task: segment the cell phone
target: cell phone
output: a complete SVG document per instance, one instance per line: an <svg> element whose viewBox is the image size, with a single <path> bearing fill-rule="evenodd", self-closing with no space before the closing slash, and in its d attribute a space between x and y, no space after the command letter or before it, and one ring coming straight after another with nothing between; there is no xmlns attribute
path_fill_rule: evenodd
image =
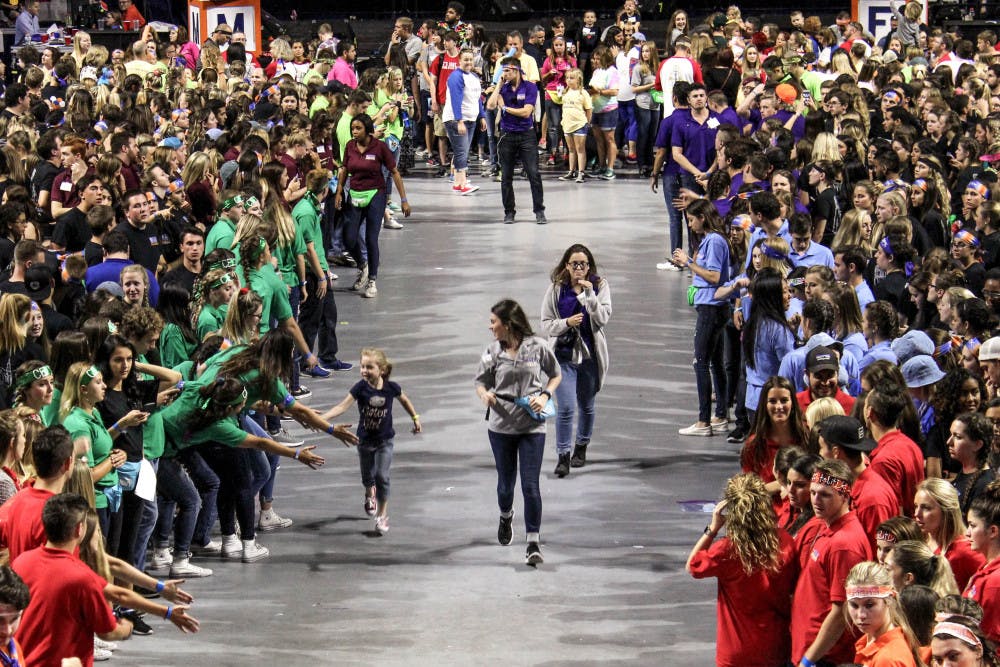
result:
<svg viewBox="0 0 1000 667"><path fill-rule="evenodd" d="M154 400L153 402L143 403L141 409L144 412L148 413L152 413L158 410L158 405Z"/></svg>
<svg viewBox="0 0 1000 667"><path fill-rule="evenodd" d="M810 104L812 100L811 95L811 94L808 90L804 90L802 94L802 98L803 100L806 104Z"/></svg>

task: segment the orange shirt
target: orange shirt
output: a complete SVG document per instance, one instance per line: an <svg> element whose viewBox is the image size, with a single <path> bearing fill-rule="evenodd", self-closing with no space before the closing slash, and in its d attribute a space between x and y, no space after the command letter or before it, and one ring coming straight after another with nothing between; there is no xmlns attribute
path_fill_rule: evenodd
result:
<svg viewBox="0 0 1000 667"><path fill-rule="evenodd" d="M895 628L882 634L876 641L869 643L867 635L860 638L855 644L856 652L854 662L869 667L916 667L916 663L909 645L901 628Z"/></svg>

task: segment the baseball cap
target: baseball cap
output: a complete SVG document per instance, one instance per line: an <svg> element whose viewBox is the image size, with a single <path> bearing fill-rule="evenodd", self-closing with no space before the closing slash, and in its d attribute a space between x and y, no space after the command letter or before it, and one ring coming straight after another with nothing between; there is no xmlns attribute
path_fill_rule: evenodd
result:
<svg viewBox="0 0 1000 667"><path fill-rule="evenodd" d="M806 360L806 370L811 373L823 370L831 370L839 373L839 362L834 352L830 348L823 346L818 346L809 351Z"/></svg>
<svg viewBox="0 0 1000 667"><path fill-rule="evenodd" d="M896 354L899 364L903 364L910 359L918 355L933 355L935 348L933 341L924 331L912 330L907 332L902 336L892 341L891 346L892 351Z"/></svg>
<svg viewBox="0 0 1000 667"><path fill-rule="evenodd" d="M24 283L27 296L34 301L40 303L50 296L52 289L52 272L46 265L34 265L25 271L25 279Z"/></svg>
<svg viewBox="0 0 1000 667"><path fill-rule="evenodd" d="M176 150L181 148L182 144L181 140L177 137L168 137L160 142L158 146L167 147L171 149Z"/></svg>
<svg viewBox="0 0 1000 667"><path fill-rule="evenodd" d="M931 355L919 354L906 361L902 366L901 370L905 383L908 388L914 388L923 387L938 382L945 377L945 373L941 371Z"/></svg>
<svg viewBox="0 0 1000 667"><path fill-rule="evenodd" d="M218 128L211 128L206 131L206 135L209 139L213 141L217 141L221 137L224 132Z"/></svg>
<svg viewBox="0 0 1000 667"><path fill-rule="evenodd" d="M979 361L1000 360L1000 337L992 337L983 342L979 351Z"/></svg>
<svg viewBox="0 0 1000 667"><path fill-rule="evenodd" d="M838 415L834 415L826 418L818 424L820 436L830 445L834 445L860 452L871 452L878 444L870 438L865 437L865 429L862 423L854 417Z"/></svg>
<svg viewBox="0 0 1000 667"><path fill-rule="evenodd" d="M782 102L789 104L795 101L798 97L798 93L794 86L784 83L777 85L775 93Z"/></svg>

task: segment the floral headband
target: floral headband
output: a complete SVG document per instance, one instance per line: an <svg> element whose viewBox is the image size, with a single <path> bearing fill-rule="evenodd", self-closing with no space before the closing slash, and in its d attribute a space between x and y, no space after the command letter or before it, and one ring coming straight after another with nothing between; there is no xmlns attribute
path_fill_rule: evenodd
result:
<svg viewBox="0 0 1000 667"><path fill-rule="evenodd" d="M846 586L846 596L848 600L864 598L887 598L895 595L895 589L891 586L869 585Z"/></svg>
<svg viewBox="0 0 1000 667"><path fill-rule="evenodd" d="M938 622L933 631L933 636L937 636L942 635L955 638L975 648L982 648L982 642L971 629L961 623L949 622Z"/></svg>
<svg viewBox="0 0 1000 667"><path fill-rule="evenodd" d="M850 484L847 480L819 471L815 471L810 482L821 484L833 488L836 492L845 497L850 497Z"/></svg>
<svg viewBox="0 0 1000 667"><path fill-rule="evenodd" d="M929 186L926 180L921 178L917 178L912 184L914 188L919 189L924 192L928 192Z"/></svg>
<svg viewBox="0 0 1000 667"><path fill-rule="evenodd" d="M738 228L751 233L755 230L755 226L753 224L749 215L743 214L734 217L730 224L734 228Z"/></svg>
<svg viewBox="0 0 1000 667"><path fill-rule="evenodd" d="M877 530L876 535L876 540L882 542L894 544L898 542L897 536L888 531L882 530Z"/></svg>

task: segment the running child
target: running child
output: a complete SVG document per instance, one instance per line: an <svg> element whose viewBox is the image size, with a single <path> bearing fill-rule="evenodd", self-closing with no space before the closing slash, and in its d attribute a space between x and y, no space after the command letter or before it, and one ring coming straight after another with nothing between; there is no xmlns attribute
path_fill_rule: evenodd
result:
<svg viewBox="0 0 1000 667"><path fill-rule="evenodd" d="M365 488L364 508L367 515L374 517L374 528L380 535L388 532L387 502L390 488L389 471L392 459L395 433L392 418L393 399L398 399L413 421L412 433L416 434L422 431L420 419L412 403L398 384L389 380L392 366L382 349L364 348L361 352L360 372L362 379L353 386L346 397L323 415L323 419L331 419L343 414L356 400L359 405L360 417L357 432L359 440L358 449L362 481Z"/></svg>

